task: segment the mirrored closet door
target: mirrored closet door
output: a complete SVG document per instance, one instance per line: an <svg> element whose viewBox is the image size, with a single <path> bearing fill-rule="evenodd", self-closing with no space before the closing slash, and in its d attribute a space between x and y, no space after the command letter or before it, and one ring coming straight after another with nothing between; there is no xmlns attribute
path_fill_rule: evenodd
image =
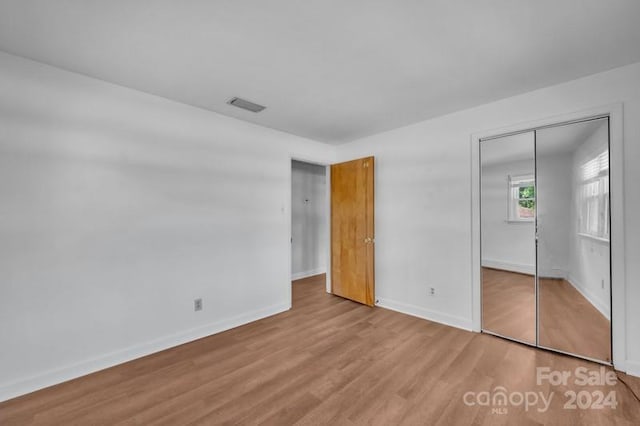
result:
<svg viewBox="0 0 640 426"><path fill-rule="evenodd" d="M607 362L611 361L610 291L609 202L609 139L608 118L537 130L536 136L537 214L538 243L537 248L538 304L538 345L544 347Z"/></svg>
<svg viewBox="0 0 640 426"><path fill-rule="evenodd" d="M530 344L536 344L535 217L535 157L534 132L529 132L483 141L480 145L481 173L481 244L483 329L495 334Z"/></svg>
<svg viewBox="0 0 640 426"><path fill-rule="evenodd" d="M528 344L607 363L611 363L611 298L609 170L609 119L605 117L537 129L519 134L487 139L480 142L481 181L481 243L483 331Z"/></svg>

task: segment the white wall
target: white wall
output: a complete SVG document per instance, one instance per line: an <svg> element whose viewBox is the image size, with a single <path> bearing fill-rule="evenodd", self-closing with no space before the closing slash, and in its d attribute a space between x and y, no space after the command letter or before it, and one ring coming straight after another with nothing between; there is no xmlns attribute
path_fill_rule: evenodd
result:
<svg viewBox="0 0 640 426"><path fill-rule="evenodd" d="M482 225L482 266L529 274L535 274L536 255L535 250L535 222L508 222L508 176L534 174L534 163L533 159L496 164L486 167L482 166L481 215ZM490 143L493 141L487 141L482 144Z"/></svg>
<svg viewBox="0 0 640 426"><path fill-rule="evenodd" d="M311 141L0 53L0 400L26 392L288 309L291 303L289 252L291 156L331 163L334 148ZM193 299L203 297L204 311L194 312Z"/></svg>
<svg viewBox="0 0 640 426"><path fill-rule="evenodd" d="M537 201L538 249L537 253L538 273L540 277L555 278L568 278L571 233L570 233L572 189L572 157L570 153L555 153L547 155L538 155L536 159L537 175ZM542 145L539 140L538 146Z"/></svg>
<svg viewBox="0 0 640 426"><path fill-rule="evenodd" d="M533 159L482 167L482 214L482 265L517 272L535 274L536 264L535 225L533 221L520 223L507 221L507 208L508 202L507 183L509 175L518 175L533 174ZM569 233L569 222L571 211L571 182L572 158L567 152L550 156L538 156L536 161L538 198L537 208L539 236L538 257L538 273L543 277L551 277L566 278L568 273Z"/></svg>
<svg viewBox="0 0 640 426"><path fill-rule="evenodd" d="M327 189L326 178L326 167L292 160L292 199L291 203L292 219L292 279L297 279L326 272L327 234L327 206L326 193Z"/></svg>
<svg viewBox="0 0 640 426"><path fill-rule="evenodd" d="M640 63L638 63L423 122L366 138L339 147L338 156L341 161L368 155L376 155L376 291L382 305L417 315L467 328L473 328L472 281L472 255L471 154L470 139L473 134L543 119L617 102L624 102L624 181L626 277L626 369L635 374L640 374L640 311L636 306L640 296L640 223L633 214L640 209L640 193L632 183L640 181L640 142ZM428 296L428 287L436 287L436 296Z"/></svg>
<svg viewBox="0 0 640 426"><path fill-rule="evenodd" d="M568 272L568 279L605 317L610 318L610 247L609 242L595 239L579 235L577 195L580 188L582 173L581 166L586 162L602 152L607 146L608 137L607 132L607 126L600 126L576 151L571 159L572 181L573 187L571 224L570 253Z"/></svg>

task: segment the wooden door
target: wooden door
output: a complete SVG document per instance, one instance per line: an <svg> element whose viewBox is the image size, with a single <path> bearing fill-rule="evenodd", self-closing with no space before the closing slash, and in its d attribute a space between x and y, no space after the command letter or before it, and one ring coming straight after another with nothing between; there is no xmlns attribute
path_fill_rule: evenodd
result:
<svg viewBox="0 0 640 426"><path fill-rule="evenodd" d="M331 285L333 294L373 307L375 301L374 284L374 245L375 241L374 226L374 157L368 157L331 166Z"/></svg>

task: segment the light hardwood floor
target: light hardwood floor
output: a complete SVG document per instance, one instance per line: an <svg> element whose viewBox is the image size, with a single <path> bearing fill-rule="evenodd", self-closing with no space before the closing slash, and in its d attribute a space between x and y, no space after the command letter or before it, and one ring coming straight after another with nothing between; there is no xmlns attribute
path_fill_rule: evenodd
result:
<svg viewBox="0 0 640 426"><path fill-rule="evenodd" d="M324 276L294 282L293 287L293 310L0 404L0 425L46 424L66 425L131 424L266 424L345 425L368 424L392 425L473 424L599 424L636 425L640 423L640 405L624 385L580 387L573 384L554 386L536 383L536 367L570 371L582 366L595 371L599 365L510 342L484 334L472 333L379 308L372 308L324 293ZM463 396L468 392L489 392L501 385L509 391L554 392L550 410L540 413L534 406L527 411L521 406L508 406L506 414L492 414L492 407L464 405ZM619 405L615 410L564 410L565 390L615 391Z"/></svg>
<svg viewBox="0 0 640 426"><path fill-rule="evenodd" d="M498 334L532 344L536 343L536 325L535 276L488 268L482 268L482 300L483 308L482 312L483 328Z"/></svg>
<svg viewBox="0 0 640 426"><path fill-rule="evenodd" d="M539 279L540 290L539 301L540 329L539 333L540 345L558 349L567 352L611 362L611 329L609 320L599 311L567 281L562 279Z"/></svg>
<svg viewBox="0 0 640 426"><path fill-rule="evenodd" d="M567 352L605 361L611 361L610 344L610 322L566 280L558 279L540 279L539 311L540 323L539 337L541 346L558 349ZM536 317L535 300L535 278L529 275L488 268L483 268L482 273L483 297L483 328L504 336L535 344Z"/></svg>

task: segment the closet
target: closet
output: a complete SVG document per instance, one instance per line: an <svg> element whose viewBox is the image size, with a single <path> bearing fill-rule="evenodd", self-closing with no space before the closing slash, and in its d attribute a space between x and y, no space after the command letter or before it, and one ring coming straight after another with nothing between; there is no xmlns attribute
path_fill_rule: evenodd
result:
<svg viewBox="0 0 640 426"><path fill-rule="evenodd" d="M611 282L609 160L609 117L600 117L539 128L480 140L480 212L482 327L483 332L539 347L607 364L611 364Z"/></svg>

